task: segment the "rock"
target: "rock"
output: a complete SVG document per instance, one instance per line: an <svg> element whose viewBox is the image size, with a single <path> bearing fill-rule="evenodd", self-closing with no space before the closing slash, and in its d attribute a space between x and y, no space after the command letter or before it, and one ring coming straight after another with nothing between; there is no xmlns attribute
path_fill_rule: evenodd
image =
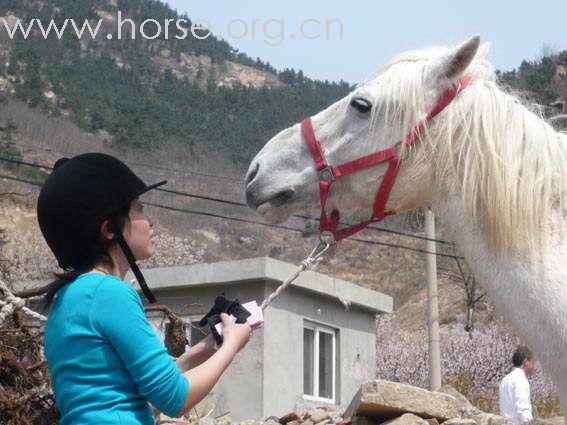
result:
<svg viewBox="0 0 567 425"><path fill-rule="evenodd" d="M443 423L443 425L477 425L477 424L474 419L468 418L454 418L448 420Z"/></svg>
<svg viewBox="0 0 567 425"><path fill-rule="evenodd" d="M254 420L245 420L240 422L239 425L261 425L261 422Z"/></svg>
<svg viewBox="0 0 567 425"><path fill-rule="evenodd" d="M407 413L402 415L397 418L383 423L382 425L427 425L428 423L427 421L420 417L410 413Z"/></svg>
<svg viewBox="0 0 567 425"><path fill-rule="evenodd" d="M547 425L565 425L565 418L562 416L558 416L556 417L541 419L537 419L537 420L540 424Z"/></svg>
<svg viewBox="0 0 567 425"><path fill-rule="evenodd" d="M450 385L446 384L441 388L441 392L453 396L456 400L460 415L458 416L462 416L470 418L476 415L479 415L483 412L471 404L469 400L463 395Z"/></svg>
<svg viewBox="0 0 567 425"><path fill-rule="evenodd" d="M309 410L308 415L312 422L316 424L322 422L322 421L330 418L330 417L329 413L323 410L319 409Z"/></svg>
<svg viewBox="0 0 567 425"><path fill-rule="evenodd" d="M281 417L280 416L279 423L284 425L290 422L294 421L298 421L300 418L297 413L293 412L291 412L287 414Z"/></svg>
<svg viewBox="0 0 567 425"><path fill-rule="evenodd" d="M459 416L458 401L452 396L438 392L434 392L404 384L395 383L382 380L375 380L362 385L360 389L345 412L343 416L347 420L358 415L363 415L383 421L395 418L405 413L411 413L424 418L436 418L442 421Z"/></svg>
<svg viewBox="0 0 567 425"><path fill-rule="evenodd" d="M339 424L343 422L343 418L340 413L335 412L331 412L330 416L330 420L332 424Z"/></svg>
<svg viewBox="0 0 567 425"><path fill-rule="evenodd" d="M437 419L435 418L428 418L430 419L425 419L428 424L431 425L439 425L439 423Z"/></svg>
<svg viewBox="0 0 567 425"><path fill-rule="evenodd" d="M243 236L237 238L237 242L240 244L248 245L252 245L255 241L255 238L253 237Z"/></svg>
<svg viewBox="0 0 567 425"><path fill-rule="evenodd" d="M301 425L314 425L313 421L309 419L305 420L304 420Z"/></svg>
<svg viewBox="0 0 567 425"><path fill-rule="evenodd" d="M378 425L381 423L380 422L374 419L372 419L366 416L357 416L352 419L351 424L352 425Z"/></svg>
<svg viewBox="0 0 567 425"><path fill-rule="evenodd" d="M216 419L215 418L214 425L231 425L233 422L232 418L228 415L225 415L221 417Z"/></svg>
<svg viewBox="0 0 567 425"><path fill-rule="evenodd" d="M501 416L493 414L481 412L481 413L470 418L475 421L477 425L514 425L510 422L509 422Z"/></svg>

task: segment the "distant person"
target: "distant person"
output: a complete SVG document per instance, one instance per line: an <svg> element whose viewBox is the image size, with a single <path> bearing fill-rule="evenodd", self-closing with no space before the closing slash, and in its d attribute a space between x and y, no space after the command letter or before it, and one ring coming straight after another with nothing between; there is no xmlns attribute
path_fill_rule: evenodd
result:
<svg viewBox="0 0 567 425"><path fill-rule="evenodd" d="M533 420L532 409L530 395L530 385L528 379L533 373L535 362L531 351L526 346L519 346L514 353L512 360L514 368L509 374L504 377L499 386L500 414L507 420L513 423L525 423Z"/></svg>

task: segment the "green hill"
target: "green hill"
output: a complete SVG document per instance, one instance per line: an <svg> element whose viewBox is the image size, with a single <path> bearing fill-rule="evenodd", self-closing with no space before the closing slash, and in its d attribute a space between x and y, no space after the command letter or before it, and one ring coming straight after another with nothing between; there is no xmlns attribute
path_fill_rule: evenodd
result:
<svg viewBox="0 0 567 425"><path fill-rule="evenodd" d="M157 39L147 40L139 36L134 39L125 35L121 41L116 38L116 19L118 11L138 24L149 18L162 22L168 19L187 19L187 27L192 26L190 17L178 14L165 4L156 0L3 0L0 4L0 15L12 23L21 18L26 28L31 19L40 19L46 27L51 19L61 29L66 19L73 18L79 25L86 19L93 25L100 20L104 20L99 36L94 39L85 33L80 41L69 28L59 40L53 30L46 40L37 26L25 41L20 32L13 40L0 24L0 95L15 97L55 115L64 114L87 132L107 131L111 135L113 146L151 149L163 148L171 144L181 145L197 152L216 152L240 165L245 165L267 140L280 130L324 108L350 91L352 87L344 82L317 81L305 77L302 72L289 69L277 71L269 64L237 51L226 42L214 36L203 39L180 40L172 36L166 39L164 32ZM532 62L524 61L517 70L499 73L500 80L512 87L526 92L551 115L565 113L567 94L567 51ZM109 33L114 35L110 41L105 35ZM130 31L126 24L124 32Z"/></svg>
<svg viewBox="0 0 567 425"><path fill-rule="evenodd" d="M531 99L544 107L549 114L553 114L555 106L551 106L558 100L567 100L567 50L562 52L545 56L540 59L532 61L523 61L518 69L506 72L497 72L502 83L507 84L513 88L528 94Z"/></svg>
<svg viewBox="0 0 567 425"><path fill-rule="evenodd" d="M178 40L173 37L166 40L164 34L156 40L135 39L107 40L105 30L95 39L85 35L80 41L70 29L58 40L54 32L46 39L35 26L33 33L25 41L21 34L12 41L4 29L0 42L0 78L7 82L8 92L31 105L45 109L53 114L66 114L85 131L94 132L104 129L112 135L112 143L117 146L149 149L162 148L170 144L181 144L192 149L218 152L237 163L245 164L273 134L306 116L315 113L349 92L351 88L346 82L315 81L294 70L275 71L269 64L240 53L224 41L212 36L204 40ZM115 29L111 20L119 9L125 17L138 22L151 18L163 22L166 18L191 20L186 16L180 16L166 5L156 0L67 0L35 1L7 0L0 2L0 16L21 19L24 23L36 17L46 24L52 19L61 28L66 18L72 18L80 25L85 18L93 23L102 17L108 18L103 24Z"/></svg>

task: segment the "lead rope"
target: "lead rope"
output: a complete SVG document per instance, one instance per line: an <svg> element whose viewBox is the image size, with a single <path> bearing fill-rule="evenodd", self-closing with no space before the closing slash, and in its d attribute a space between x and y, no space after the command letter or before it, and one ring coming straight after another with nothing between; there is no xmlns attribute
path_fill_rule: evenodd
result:
<svg viewBox="0 0 567 425"><path fill-rule="evenodd" d="M0 301L0 325L3 324L8 315L12 314L16 310L21 309L28 315L40 321L45 321L48 319L46 317L30 309L25 306L25 300L21 298L17 297L12 293L4 282L0 280L0 293L4 293L4 299Z"/></svg>
<svg viewBox="0 0 567 425"><path fill-rule="evenodd" d="M303 260L294 273L263 301L260 307L264 310L294 281L298 278L301 273L310 268L327 252L332 245L332 242L321 240L319 243L311 253Z"/></svg>

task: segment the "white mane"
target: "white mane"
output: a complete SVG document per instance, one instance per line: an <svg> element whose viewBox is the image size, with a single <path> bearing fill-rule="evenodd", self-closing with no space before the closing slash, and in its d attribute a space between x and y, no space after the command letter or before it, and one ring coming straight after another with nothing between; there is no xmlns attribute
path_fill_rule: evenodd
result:
<svg viewBox="0 0 567 425"><path fill-rule="evenodd" d="M439 180L459 187L466 213L486 231L491 249L495 252L531 252L545 244L542 223L549 220L552 209L563 208L567 187L567 136L554 130L542 117L531 111L517 97L498 86L493 68L480 52L464 73L474 81L439 116L431 121L410 155L414 155L417 166L430 167L433 161ZM435 99L426 90L430 60L449 52L447 48L433 48L399 55L383 69L376 81L381 98L373 113L373 124L380 117L386 124L386 140L401 141L412 127L423 117Z"/></svg>

